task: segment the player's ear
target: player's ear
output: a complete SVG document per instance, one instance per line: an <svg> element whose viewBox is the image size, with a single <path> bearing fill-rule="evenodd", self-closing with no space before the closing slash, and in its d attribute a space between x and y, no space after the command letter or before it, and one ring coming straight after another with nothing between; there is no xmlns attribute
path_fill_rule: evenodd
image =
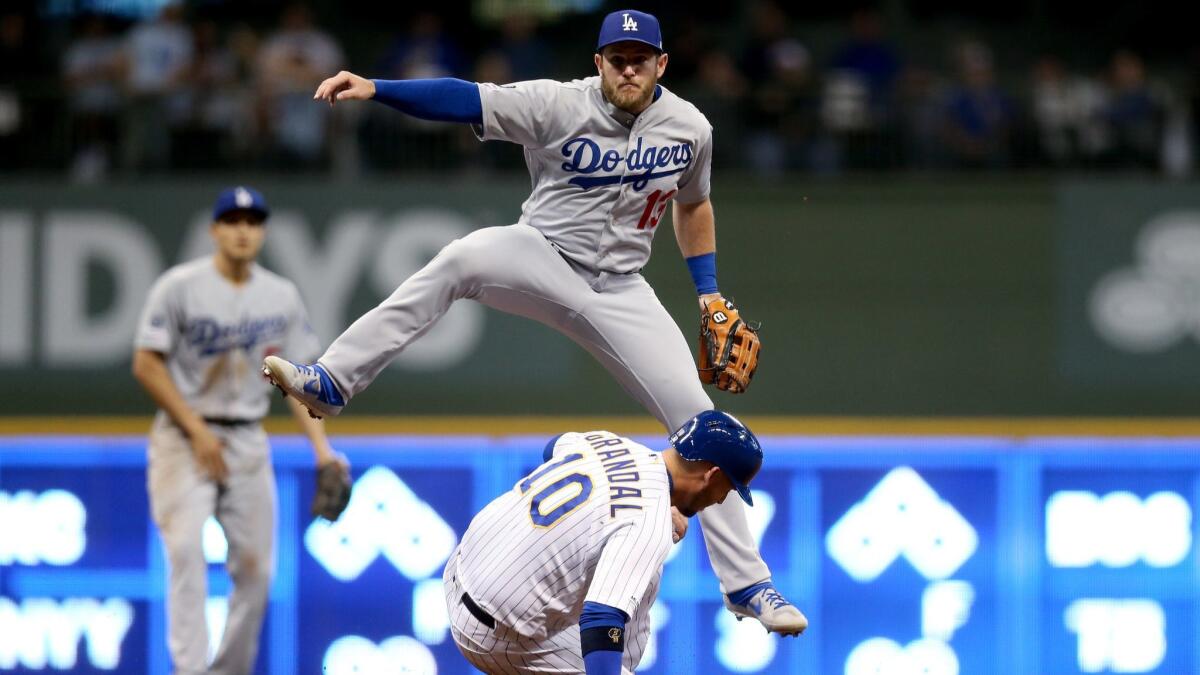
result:
<svg viewBox="0 0 1200 675"><path fill-rule="evenodd" d="M668 61L668 54L664 52L657 57L657 77L660 78L664 75Z"/></svg>
<svg viewBox="0 0 1200 675"><path fill-rule="evenodd" d="M602 74L602 69L601 65L602 57L598 52L594 54L594 63L596 67L598 74Z"/></svg>

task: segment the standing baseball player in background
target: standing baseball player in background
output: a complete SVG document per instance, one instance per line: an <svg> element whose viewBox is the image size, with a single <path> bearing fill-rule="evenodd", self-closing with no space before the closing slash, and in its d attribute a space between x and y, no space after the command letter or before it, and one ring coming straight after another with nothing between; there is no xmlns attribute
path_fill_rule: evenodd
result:
<svg viewBox="0 0 1200 675"><path fill-rule="evenodd" d="M694 106L657 84L668 63L656 17L630 9L611 13L603 20L593 61L599 75L566 83L542 80L500 85L445 79L397 81L369 80L344 71L322 82L313 98L330 102L374 99L421 119L471 123L480 137L522 144L534 187L517 225L480 229L446 246L428 265L401 284L389 298L353 323L312 366L273 357L267 358L263 369L285 392L300 399L317 416L336 415L410 343L430 328L457 299L469 298L502 311L531 318L563 332L591 353L669 432L713 405L701 383L743 392L755 370L759 346L757 336L717 290L714 215L710 200L711 126ZM701 520L710 559L733 613L757 618L770 632L799 633L808 625L805 616L775 590L738 502L733 500L703 513ZM675 236L695 283L702 312L699 379L685 339L640 272L650 256L652 238L668 204L672 204Z"/></svg>
<svg viewBox="0 0 1200 675"><path fill-rule="evenodd" d="M670 436L671 448L659 454L629 439L604 431L562 434L546 445L543 464L479 512L446 564L443 579L453 639L471 664L491 674L577 673L612 675L634 672L646 648L650 629L649 614L658 592L664 562L672 544L686 531L686 520L673 524L672 507L688 517L724 500L734 489L746 503L752 503L749 485L762 464L762 451L752 433L732 416L711 409L697 415Z"/></svg>
<svg viewBox="0 0 1200 675"><path fill-rule="evenodd" d="M151 289L136 334L132 373L159 407L148 441L148 488L152 515L162 537L169 566L168 590L169 650L177 673L249 674L254 668L259 634L275 564L274 535L276 496L269 443L259 420L268 412L270 385L261 377L258 365L265 356L279 351L315 355L320 348L295 285L255 264L263 242L268 208L261 194L247 187L224 190L215 203L210 230L216 253L166 270ZM207 662L209 639L206 621L207 567L201 537L204 522L215 515L228 541L227 567L233 582L224 634L211 667ZM322 423L309 417L301 404L288 403L315 452L320 475L316 506L334 520L349 498L348 472L344 461L330 448ZM330 495L332 485L334 507L323 508Z"/></svg>

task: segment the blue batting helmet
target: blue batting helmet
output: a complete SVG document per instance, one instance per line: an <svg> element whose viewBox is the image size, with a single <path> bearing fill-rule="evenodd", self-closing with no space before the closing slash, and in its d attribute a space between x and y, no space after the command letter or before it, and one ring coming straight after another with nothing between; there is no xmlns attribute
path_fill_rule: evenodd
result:
<svg viewBox="0 0 1200 675"><path fill-rule="evenodd" d="M690 461L704 460L713 463L727 476L743 500L750 505L754 505L748 484L761 468L763 452L754 434L743 424L731 415L717 410L709 410L700 413L684 424L669 437L670 443L683 458Z"/></svg>

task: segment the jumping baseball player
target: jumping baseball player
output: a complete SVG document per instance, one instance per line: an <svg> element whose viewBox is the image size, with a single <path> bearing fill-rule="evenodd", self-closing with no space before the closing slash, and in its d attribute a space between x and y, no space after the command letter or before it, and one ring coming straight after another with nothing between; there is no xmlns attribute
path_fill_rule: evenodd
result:
<svg viewBox="0 0 1200 675"><path fill-rule="evenodd" d="M660 453L610 432L564 433L546 445L543 464L478 513L447 563L443 578L452 636L471 665L491 674L576 673L611 675L634 672L649 637L649 612L658 592L663 565L673 541L672 505L687 518L722 501L733 490L751 504L749 484L761 466L762 452L753 434L731 415L709 409L692 418L671 436L671 448Z"/></svg>
<svg viewBox="0 0 1200 675"><path fill-rule="evenodd" d="M176 673L245 675L253 670L262 620L274 567L275 488L269 444L259 420L268 412L270 385L261 377L258 365L265 356L277 352L316 355L319 346L296 287L254 263L264 239L268 206L259 192L239 186L222 192L215 203L210 230L216 253L166 270L151 288L136 333L132 373L159 407L148 441L148 489L153 519L159 528L170 567L167 592L169 647ZM209 637L205 618L207 566L201 543L202 526L213 515L221 525L228 543L227 567L233 582L224 634L211 667L207 660ZM349 486L346 464L331 450L321 422L310 418L297 402L289 406L312 445L324 482L347 486L332 498L344 508ZM335 519L341 509L323 509L322 515ZM317 502L331 498L319 487Z"/></svg>
<svg viewBox="0 0 1200 675"><path fill-rule="evenodd" d="M395 81L369 80L344 71L322 82L313 98L330 102L373 99L419 118L472 124L480 137L522 144L534 187L516 225L481 229L451 243L377 307L356 320L312 366L269 357L263 369L286 393L300 399L315 416L336 415L413 340L419 338L457 300L466 298L555 327L589 351L669 431L713 406L701 383L710 382L734 392L744 391L754 371L759 348L756 334L719 293L716 280L714 215L709 199L711 126L696 108L657 83L668 65L656 17L629 9L608 14L602 24L594 58L597 76L566 82L541 80L499 85L448 79ZM797 634L808 625L804 615L775 591L738 502L732 501L705 512L701 518L709 555L732 613L758 618L768 630ZM675 235L695 283L702 312L699 379L685 339L640 273L649 258L652 238L668 205L672 205Z"/></svg>

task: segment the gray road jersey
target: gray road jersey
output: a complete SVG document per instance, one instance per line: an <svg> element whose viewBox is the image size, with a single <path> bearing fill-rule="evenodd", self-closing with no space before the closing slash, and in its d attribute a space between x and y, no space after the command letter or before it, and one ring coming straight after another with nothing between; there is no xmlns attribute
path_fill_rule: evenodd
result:
<svg viewBox="0 0 1200 675"><path fill-rule="evenodd" d="M264 357L277 352L304 363L317 358L320 344L311 328L298 291L291 282L255 264L246 283L237 287L219 274L211 256L174 266L163 274L152 287L142 313L135 338L135 347L164 353L172 379L188 404L202 416L247 419L259 419L268 412L270 386L261 375L260 365Z"/></svg>
<svg viewBox="0 0 1200 675"><path fill-rule="evenodd" d="M520 222L537 228L569 258L592 269L621 273L641 270L650 256L652 238L671 198L686 204L706 199L710 190L711 125L694 106L665 89L645 111L635 117L610 105L601 93L599 76L568 82L537 80L505 85L479 84L484 118L480 138L507 140L524 146L533 191L523 205Z"/></svg>

